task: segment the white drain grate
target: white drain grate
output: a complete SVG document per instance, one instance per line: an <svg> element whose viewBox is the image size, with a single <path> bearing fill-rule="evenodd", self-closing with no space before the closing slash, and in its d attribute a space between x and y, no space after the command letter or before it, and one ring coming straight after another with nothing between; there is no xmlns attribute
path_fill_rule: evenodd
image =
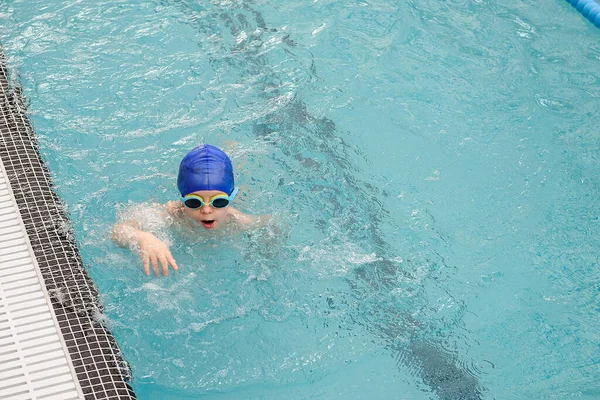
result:
<svg viewBox="0 0 600 400"><path fill-rule="evenodd" d="M7 180L4 166L0 160L0 400L67 400L84 398L80 388L67 351L59 331L58 324L30 245L16 204Z"/></svg>

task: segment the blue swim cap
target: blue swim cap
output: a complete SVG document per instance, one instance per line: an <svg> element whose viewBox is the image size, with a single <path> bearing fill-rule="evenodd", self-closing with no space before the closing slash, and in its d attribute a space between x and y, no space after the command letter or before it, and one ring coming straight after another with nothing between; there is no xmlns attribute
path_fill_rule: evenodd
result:
<svg viewBox="0 0 600 400"><path fill-rule="evenodd" d="M202 144L192 150L185 155L180 164L177 185L182 197L196 191L205 190L216 190L231 195L234 189L234 179L232 163L229 157L221 150L211 145L206 144Z"/></svg>

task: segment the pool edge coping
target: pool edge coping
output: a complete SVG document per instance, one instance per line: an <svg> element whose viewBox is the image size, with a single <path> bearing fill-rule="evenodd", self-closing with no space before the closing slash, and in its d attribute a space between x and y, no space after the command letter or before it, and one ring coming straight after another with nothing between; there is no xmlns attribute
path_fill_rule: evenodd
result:
<svg viewBox="0 0 600 400"><path fill-rule="evenodd" d="M9 71L6 57L0 45L0 157L7 182L31 251L38 272L42 279L46 298L52 305L51 312L59 332L60 340L65 349L82 397L88 399L137 399L130 385L131 373L111 332L98 318L103 309L98 297L98 291L84 267L65 208L55 191L49 170L40 155L35 133L27 114L27 110L19 83ZM24 201L30 192L38 193L44 204L28 204Z"/></svg>

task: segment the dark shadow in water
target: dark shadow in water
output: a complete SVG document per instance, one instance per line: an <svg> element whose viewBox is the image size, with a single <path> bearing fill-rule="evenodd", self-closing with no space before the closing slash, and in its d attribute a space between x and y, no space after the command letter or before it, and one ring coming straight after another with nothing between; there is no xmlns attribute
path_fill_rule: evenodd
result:
<svg viewBox="0 0 600 400"><path fill-rule="evenodd" d="M461 368L458 356L444 347L440 338L424 337L419 331L423 324L414 318L409 311L387 305L385 299L391 291L398 287L399 277L409 275L408 271L400 269L397 262L391 261L394 257L389 245L379 227L389 214L381 208L371 206L378 203L381 191L369 183L357 180L351 173L352 167L346 165L349 147L336 135L335 124L327 118L314 118L308 112L305 104L296 98L285 108L265 118L268 122L255 125L255 134L269 136L275 132L296 132L299 126L308 136L303 138L305 147L307 140L313 139L311 148L314 153L338 165L326 190L331 194L323 193L323 201L335 204L333 209L342 209L346 203L362 208L358 214L365 217L348 223L345 227L349 237L356 236L353 232L361 231L365 220L369 221L368 239L377 249L377 260L363 265L355 271L355 280L348 280L360 307L353 321L387 342L387 347L393 351L398 362L407 367L438 395L441 400L467 400L482 399L483 393L475 374L469 370ZM293 143L279 142L278 147L292 159L301 159L307 156L296 151ZM335 190L336 182L343 182L344 190ZM319 170L314 164L319 162L313 159L309 168ZM364 233L354 240L358 242L365 239ZM328 143L339 144L333 147Z"/></svg>
<svg viewBox="0 0 600 400"><path fill-rule="evenodd" d="M356 178L357 167L348 161L358 153L344 142L337 132L335 123L329 118L312 116L305 103L296 97L274 112L259 118L253 125L253 132L256 138L271 138L278 133L276 142L269 139L288 159L289 168L306 167L306 171L298 171L298 177L307 179L300 186L307 187L314 186L309 179L320 169L319 159L327 160L330 180L320 195L333 211L342 210L349 204L354 204L369 222L368 232L364 228L364 221L349 221L345 227L347 236L358 242L368 240L377 250L377 260L363 265L355 271L355 279L347 279L352 291L348 294L359 304L352 321L382 339L399 364L419 378L442 400L471 400L482 399L486 390L479 385L476 372L461 363L459 355L444 346L444 337L419 332L424 323L413 317L411 311L382 302L383 297L398 286L398 277L411 275L395 261L392 247L382 232L381 226L389 215L379 201L382 190ZM183 1L171 0L163 3L174 4L183 11L198 30L208 36L223 34L219 30L226 26L233 39L243 32L253 32L248 39L229 47L222 45L222 53L211 61L215 68L224 65L244 77L261 76L256 93L263 93L265 103L282 94L278 89L281 80L273 70L267 58L259 52L262 34L277 31L268 28L261 14L247 1L228 3L229 9L218 9L219 5L204 5ZM282 36L287 52L293 55L296 44L289 36ZM314 62L306 68L316 77ZM296 140L302 140L303 146L298 146ZM222 26L211 26L213 22Z"/></svg>

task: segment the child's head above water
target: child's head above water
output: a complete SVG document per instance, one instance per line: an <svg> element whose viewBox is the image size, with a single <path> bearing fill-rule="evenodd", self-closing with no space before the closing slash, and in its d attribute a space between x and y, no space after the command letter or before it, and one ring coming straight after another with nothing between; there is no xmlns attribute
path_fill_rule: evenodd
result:
<svg viewBox="0 0 600 400"><path fill-rule="evenodd" d="M214 146L203 144L191 150L181 161L178 174L177 183L181 196L181 202L170 201L164 204L157 217L169 217L170 222L177 223L186 222L190 219L200 224L206 229L210 230L219 226L231 223L232 231L262 226L272 220L269 215L255 216L245 214L230 206L237 192L235 185L231 160L224 152ZM168 245L158 238L151 231L140 228L145 221L129 218L114 225L111 238L120 246L139 250L144 266L144 272L148 276L151 265L155 275L159 275L161 266L163 275L168 275L169 265L176 271L178 267Z"/></svg>
<svg viewBox="0 0 600 400"><path fill-rule="evenodd" d="M211 145L203 144L186 153L180 164L177 182L178 188L181 194L181 199L185 207L185 212L188 217L198 222L207 229L213 229L223 222L228 213L227 207L234 198L237 192L234 183L233 167L230 158L221 150Z"/></svg>

